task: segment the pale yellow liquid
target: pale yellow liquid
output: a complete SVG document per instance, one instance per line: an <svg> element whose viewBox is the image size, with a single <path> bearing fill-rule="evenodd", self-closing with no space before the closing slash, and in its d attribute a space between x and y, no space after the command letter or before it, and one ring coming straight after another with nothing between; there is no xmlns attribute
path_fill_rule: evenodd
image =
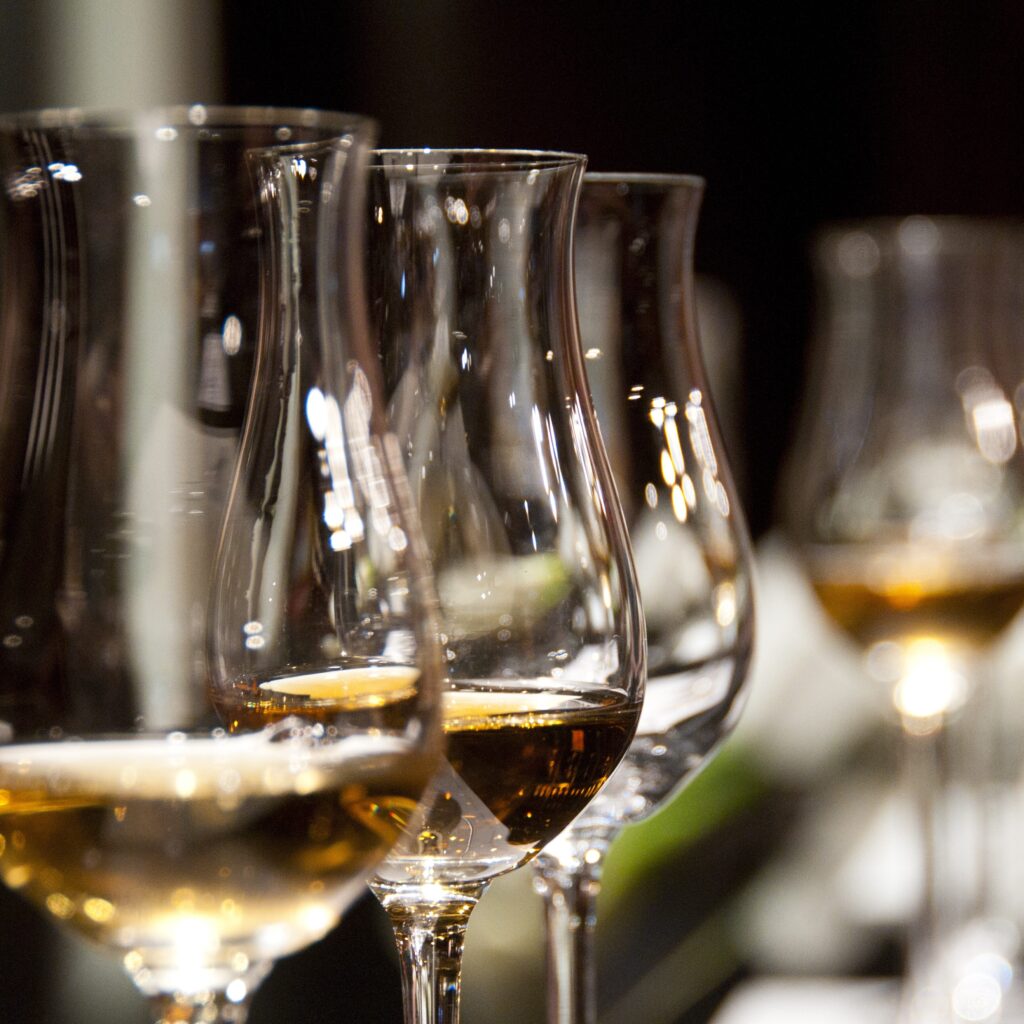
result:
<svg viewBox="0 0 1024 1024"><path fill-rule="evenodd" d="M219 739L146 739L23 745L0 748L0 871L5 882L70 926L125 953L125 964L134 972L219 968L238 973L250 961L265 961L292 952L322 936L361 890L365 877L392 844L420 795L434 764L401 739L357 735L331 743L270 739L265 733Z"/></svg>

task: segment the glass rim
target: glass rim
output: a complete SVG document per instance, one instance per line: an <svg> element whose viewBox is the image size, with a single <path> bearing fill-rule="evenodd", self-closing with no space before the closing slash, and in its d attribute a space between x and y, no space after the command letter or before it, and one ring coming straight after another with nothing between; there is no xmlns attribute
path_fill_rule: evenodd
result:
<svg viewBox="0 0 1024 1024"><path fill-rule="evenodd" d="M0 130L19 130L82 129L88 131L124 131L158 122L168 127L192 130L217 128L238 129L249 127L278 127L321 128L341 134L358 130L376 132L377 125L374 119L364 115L310 107L299 107L192 103L133 108L103 107L51 107L0 114Z"/></svg>
<svg viewBox="0 0 1024 1024"><path fill-rule="evenodd" d="M677 186L704 189L707 184L706 179L699 175L683 173L665 172L626 172L622 173L610 172L596 172L586 171L583 180L583 184L606 184L611 185L620 184L656 187Z"/></svg>
<svg viewBox="0 0 1024 1024"><path fill-rule="evenodd" d="M546 170L577 166L586 167L587 155L568 151L512 148L456 147L379 147L371 150L369 170L385 170L402 167L401 158L408 157L412 166L409 170L447 171L470 171L480 169L503 170ZM395 161L385 164L371 162L380 157L395 157ZM438 155L438 162L425 161L421 158ZM445 158L459 157L458 162L440 162Z"/></svg>

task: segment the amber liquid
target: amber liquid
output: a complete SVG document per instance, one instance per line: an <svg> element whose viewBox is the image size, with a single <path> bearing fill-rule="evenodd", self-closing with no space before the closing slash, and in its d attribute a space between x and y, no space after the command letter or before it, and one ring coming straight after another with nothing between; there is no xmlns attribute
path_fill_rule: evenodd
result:
<svg viewBox="0 0 1024 1024"><path fill-rule="evenodd" d="M395 880L489 877L523 864L564 828L597 793L629 746L639 714L639 705L610 690L565 688L564 684L547 681L503 688L491 683L458 683L441 695L446 755L416 814L408 814L404 838L381 873ZM295 677L239 682L235 704L220 708L231 728L252 728L290 716L330 724L341 712L386 715L406 701L415 677L410 669L384 666L368 679L363 668L329 671Z"/></svg>
<svg viewBox="0 0 1024 1024"><path fill-rule="evenodd" d="M419 816L410 826L409 833L378 871L377 883L468 881L486 879L524 864L573 820L601 788L630 744L639 714L639 704L611 691L577 689L497 689L491 684L460 684L443 698L447 751L445 763L429 789Z"/></svg>
<svg viewBox="0 0 1024 1024"><path fill-rule="evenodd" d="M0 871L5 882L75 929L123 951L129 969L141 976L166 972L172 981L185 960L194 974L205 970L212 985L241 971L249 961L264 961L295 951L325 934L360 891L367 875L394 841L420 796L433 764L400 739L355 736L334 743L300 744L261 734L225 739L141 739L23 745L0 748Z"/></svg>
<svg viewBox="0 0 1024 1024"><path fill-rule="evenodd" d="M884 640L897 640L920 636L933 637L969 647L983 647L1005 630L1024 604L1024 567L998 563L962 566L952 569L941 564L916 567L909 563L902 569L895 560L883 571L864 571L864 563L848 558L811 562L812 584L822 606L831 619L864 648Z"/></svg>

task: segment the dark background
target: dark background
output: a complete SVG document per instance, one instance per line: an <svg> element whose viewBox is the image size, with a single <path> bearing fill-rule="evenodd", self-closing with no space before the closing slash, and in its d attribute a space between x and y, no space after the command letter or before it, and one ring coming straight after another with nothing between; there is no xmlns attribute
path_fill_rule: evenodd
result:
<svg viewBox="0 0 1024 1024"><path fill-rule="evenodd" d="M484 0L359 0L326 4L229 2L224 6L226 97L230 102L311 105L358 111L379 119L384 145L556 148L588 153L592 170L697 173L709 182L697 240L697 268L726 282L739 302L744 326L742 437L747 507L757 534L770 523L777 469L798 401L812 298L806 247L815 227L826 221L882 214L945 213L1012 216L1024 213L1024 9L1019 0L852 0L800 5L719 0L668 3L488 2Z"/></svg>

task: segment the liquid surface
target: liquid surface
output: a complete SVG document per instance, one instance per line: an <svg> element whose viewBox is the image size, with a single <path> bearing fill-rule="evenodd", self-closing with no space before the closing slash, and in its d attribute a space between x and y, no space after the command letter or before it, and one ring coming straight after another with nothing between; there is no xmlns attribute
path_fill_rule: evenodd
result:
<svg viewBox="0 0 1024 1024"><path fill-rule="evenodd" d="M216 985L242 972L250 962L265 961L299 949L326 933L361 890L365 877L392 844L419 797L432 765L402 739L356 735L330 742L284 725L258 734L218 738L118 739L0 747L0 868L4 881L71 927L123 952L126 965L143 989L168 985Z"/></svg>
<svg viewBox="0 0 1024 1024"><path fill-rule="evenodd" d="M295 674L268 679L244 678L235 681L213 696L218 712L230 731L257 730L291 716L326 724L337 723L348 729L382 727L401 729L411 715L416 713L418 670L410 666L382 664Z"/></svg>
<svg viewBox="0 0 1024 1024"><path fill-rule="evenodd" d="M971 647L985 646L998 636L1018 613L1024 601L1024 568L1017 553L991 553L954 561L947 558L900 557L899 551L815 553L809 563L813 587L825 613L863 648L881 641L928 636Z"/></svg>

